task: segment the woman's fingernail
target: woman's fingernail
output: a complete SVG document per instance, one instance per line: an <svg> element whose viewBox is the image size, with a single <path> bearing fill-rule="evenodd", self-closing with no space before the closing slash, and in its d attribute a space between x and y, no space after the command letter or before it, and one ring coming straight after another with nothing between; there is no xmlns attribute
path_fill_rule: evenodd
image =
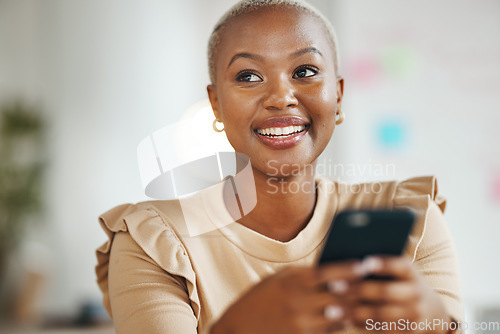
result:
<svg viewBox="0 0 500 334"><path fill-rule="evenodd" d="M381 269L382 269L383 265L383 261L379 257L371 256L363 260L362 265L364 270L366 274L371 273L372 273Z"/></svg>
<svg viewBox="0 0 500 334"><path fill-rule="evenodd" d="M324 314L325 318L329 319L330 320L337 320L341 318L344 314L344 313L343 309L339 306L334 305L330 305L326 307L325 306Z"/></svg>
<svg viewBox="0 0 500 334"><path fill-rule="evenodd" d="M332 281L328 282L327 286L329 291L333 293L340 294L346 293L348 289L348 285L347 281L343 280L335 280L337 281Z"/></svg>

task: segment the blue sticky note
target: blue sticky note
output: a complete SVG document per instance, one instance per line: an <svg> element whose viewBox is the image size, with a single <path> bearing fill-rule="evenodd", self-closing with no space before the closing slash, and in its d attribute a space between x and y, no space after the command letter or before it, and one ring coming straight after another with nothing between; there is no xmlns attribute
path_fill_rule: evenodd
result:
<svg viewBox="0 0 500 334"><path fill-rule="evenodd" d="M388 148L393 148L403 146L406 140L406 133L404 125L399 121L392 120L390 121L386 121L381 123L378 128L378 140L381 145Z"/></svg>

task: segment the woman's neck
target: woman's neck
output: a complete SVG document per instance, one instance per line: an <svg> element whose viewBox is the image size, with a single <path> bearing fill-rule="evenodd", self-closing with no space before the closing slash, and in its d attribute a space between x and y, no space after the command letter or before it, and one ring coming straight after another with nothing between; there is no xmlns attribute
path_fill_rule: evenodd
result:
<svg viewBox="0 0 500 334"><path fill-rule="evenodd" d="M314 174L314 170L308 169L309 170L285 178L271 177L254 170L254 175L257 199L257 203L254 209L248 214L238 220L239 223L259 233L276 240L284 242L292 240L307 224L312 217L316 201L316 188Z"/></svg>

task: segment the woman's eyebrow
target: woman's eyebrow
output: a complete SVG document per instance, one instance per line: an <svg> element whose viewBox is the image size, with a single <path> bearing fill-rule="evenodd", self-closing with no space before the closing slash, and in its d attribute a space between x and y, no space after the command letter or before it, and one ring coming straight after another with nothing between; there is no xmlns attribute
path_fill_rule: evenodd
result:
<svg viewBox="0 0 500 334"><path fill-rule="evenodd" d="M310 53L316 53L320 55L321 56L323 56L321 52L315 47L306 47L291 54L290 58L296 58L305 54Z"/></svg>
<svg viewBox="0 0 500 334"><path fill-rule="evenodd" d="M262 57L254 54L248 53L238 53L233 56L230 61L227 68L229 68L233 62L239 58L247 58L249 59L261 61L262 59Z"/></svg>
<svg viewBox="0 0 500 334"><path fill-rule="evenodd" d="M236 53L231 59L227 67L228 68L230 67L233 62L240 58L246 58L259 61L262 61L263 57L254 54L248 53ZM306 47L295 52L290 55L290 58L296 58L302 55L309 53L315 53L321 55L319 56L323 56L321 52L315 47Z"/></svg>

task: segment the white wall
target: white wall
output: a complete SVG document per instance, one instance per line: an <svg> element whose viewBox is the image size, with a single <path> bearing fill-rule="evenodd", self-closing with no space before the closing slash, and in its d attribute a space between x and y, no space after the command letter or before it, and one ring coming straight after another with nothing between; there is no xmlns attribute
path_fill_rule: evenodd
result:
<svg viewBox="0 0 500 334"><path fill-rule="evenodd" d="M44 224L31 238L47 245L51 256L51 280L45 301L47 312L75 312L78 301L101 298L93 274L95 262L93 250L106 239L95 220L99 214L115 205L143 199L136 159L136 147L140 140L155 130L177 119L181 112L204 97L208 79L205 56L207 39L215 20L236 0L198 1L40 0L0 0L0 101L11 96L21 96L31 101L40 102L50 120L48 186L46 196L48 208ZM500 299L500 290L495 287L500 275L500 267L491 264L500 249L497 239L500 234L500 204L490 194L491 178L500 168L498 147L499 99L494 88L499 86L499 3L493 0L468 1L423 1L315 0L314 4L331 16L338 31L345 81L345 123L338 127L325 155L331 162L396 164L396 177L437 173L441 192L450 199L446 216L456 241L462 265L464 294L470 305L494 303ZM387 148L376 141L379 123L395 120L406 130L407 141L400 147ZM385 67L388 56L403 62L402 72Z"/></svg>
<svg viewBox="0 0 500 334"><path fill-rule="evenodd" d="M218 17L235 1L220 1L210 4L204 1L147 1L95 0L81 1L46 0L0 0L0 98L21 97L29 101L40 103L50 121L48 182L45 200L48 206L45 223L29 238L47 245L50 255L51 269L49 287L46 296L46 310L50 312L75 313L79 301L102 298L95 283L94 270L95 260L94 249L106 239L97 222L97 215L116 205L145 199L141 187L136 157L137 143L150 133L176 120L189 106L205 97L208 80L206 61L206 44L210 31Z"/></svg>

